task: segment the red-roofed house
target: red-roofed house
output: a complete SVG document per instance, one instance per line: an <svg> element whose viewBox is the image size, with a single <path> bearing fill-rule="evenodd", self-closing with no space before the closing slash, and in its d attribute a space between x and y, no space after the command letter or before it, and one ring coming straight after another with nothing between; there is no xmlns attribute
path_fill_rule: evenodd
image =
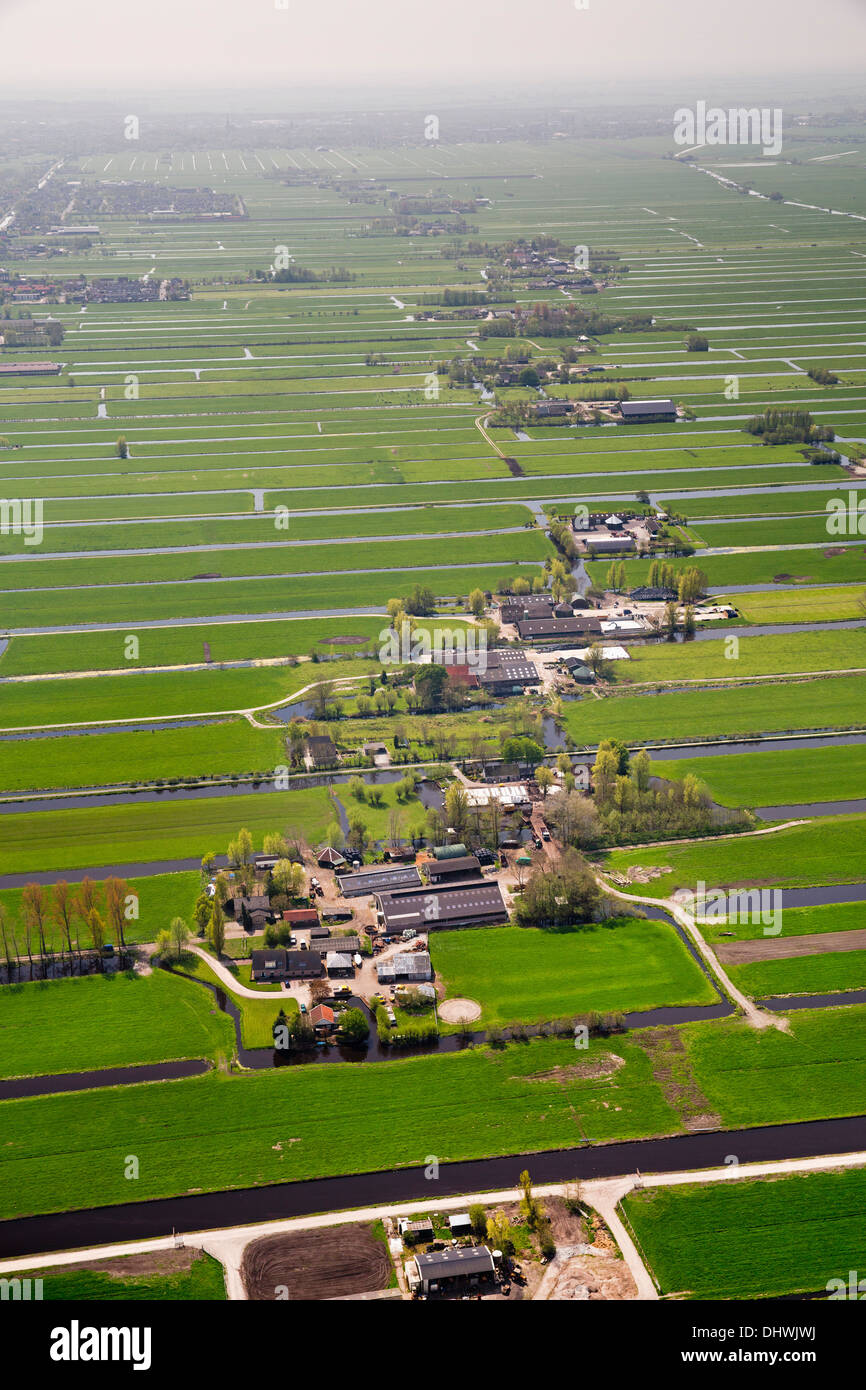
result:
<svg viewBox="0 0 866 1390"><path fill-rule="evenodd" d="M335 1027L335 1015L333 1010L325 1004L319 1004L310 1011L310 1021L316 1033L330 1033Z"/></svg>

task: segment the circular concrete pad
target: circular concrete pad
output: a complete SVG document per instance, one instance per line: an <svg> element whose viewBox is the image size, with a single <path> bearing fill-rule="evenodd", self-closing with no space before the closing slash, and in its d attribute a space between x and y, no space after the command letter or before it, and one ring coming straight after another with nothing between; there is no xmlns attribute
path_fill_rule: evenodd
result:
<svg viewBox="0 0 866 1390"><path fill-rule="evenodd" d="M471 1022L476 1020L481 1016L482 1008L477 1002L463 998L455 998L443 1002L439 1007L439 1014L442 1019L449 1023Z"/></svg>

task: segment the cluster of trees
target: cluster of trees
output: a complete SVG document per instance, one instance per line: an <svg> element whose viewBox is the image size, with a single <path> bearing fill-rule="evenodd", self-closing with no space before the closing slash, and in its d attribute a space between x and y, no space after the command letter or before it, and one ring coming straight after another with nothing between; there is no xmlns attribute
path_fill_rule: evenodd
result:
<svg viewBox="0 0 866 1390"><path fill-rule="evenodd" d="M190 938L190 931L184 919L178 916L173 918L169 928L161 930L157 935L156 942L157 952L162 962L168 962L180 959L187 950Z"/></svg>
<svg viewBox="0 0 866 1390"><path fill-rule="evenodd" d="M761 437L764 444L783 444L799 442L813 443L834 441L836 432L831 426L816 425L810 413L802 409L790 408L774 408L766 410L763 415L753 417L747 421L745 428L749 433Z"/></svg>
<svg viewBox="0 0 866 1390"><path fill-rule="evenodd" d="M609 566L606 577L605 584L607 589L617 593L624 592L629 587L626 569L624 562L614 562Z"/></svg>
<svg viewBox="0 0 866 1390"><path fill-rule="evenodd" d="M539 574L535 574L531 580L521 576L514 579L513 583L511 586L511 592L516 596L525 596L530 594L543 593L546 589L546 583L544 578Z"/></svg>
<svg viewBox="0 0 866 1390"><path fill-rule="evenodd" d="M126 922L138 918L138 900L126 881L116 877L97 883L86 877L76 887L63 880L51 886L29 883L22 889L19 918L14 922L4 905L0 902L0 934L8 981L21 978L26 958L28 979L46 978L56 963L64 970L80 972L86 953L95 952L97 968L102 968L102 952L109 930L123 952L126 947L124 930Z"/></svg>
<svg viewBox="0 0 866 1390"><path fill-rule="evenodd" d="M840 377L827 368L823 367L813 367L808 370L808 376L814 381L819 384L826 385L835 385L839 383Z"/></svg>
<svg viewBox="0 0 866 1390"><path fill-rule="evenodd" d="M533 767L542 762L544 755L544 748L534 739L524 734L507 736L502 743L502 757L507 762L532 765Z"/></svg>
<svg viewBox="0 0 866 1390"><path fill-rule="evenodd" d="M321 271L317 271L310 268L294 264L274 271L264 271L257 269L251 273L251 277L257 280L268 280L278 283L318 283L351 282L357 278L354 272L343 266L332 266Z"/></svg>
<svg viewBox="0 0 866 1390"><path fill-rule="evenodd" d="M534 1194L529 1172L524 1169L518 1180L521 1193L519 1208L521 1223L537 1236L541 1255L546 1260L550 1260L555 1253L556 1247L552 1236L550 1219L547 1215L543 1202ZM515 1254L515 1231L504 1212L499 1208L489 1214L482 1204L471 1204L468 1211L474 1235L492 1249L499 1250L507 1257Z"/></svg>
<svg viewBox="0 0 866 1390"><path fill-rule="evenodd" d="M618 740L603 740L599 747L592 771L594 801L572 794L563 794L552 800L547 816L564 842L586 849L612 844L709 834L719 830L720 818L705 786L690 773L683 780L651 786L652 759L645 749L631 757L628 748ZM750 823L744 813L730 813L725 820L726 826L735 828Z"/></svg>
<svg viewBox="0 0 866 1390"><path fill-rule="evenodd" d="M656 558L651 561L648 573L647 584L651 587L658 587L676 590L678 583L677 571L674 565Z"/></svg>
<svg viewBox="0 0 866 1390"><path fill-rule="evenodd" d="M560 559L555 558L549 562L545 562L545 566L549 566L549 571L551 578L551 590L553 598L557 603L566 600L572 596L576 590L577 583L568 565Z"/></svg>
<svg viewBox="0 0 866 1390"><path fill-rule="evenodd" d="M647 581L648 586L669 589L675 592L680 603L692 603L704 595L708 584L707 575L696 566L690 566L678 572L674 564L655 558L650 563Z"/></svg>
<svg viewBox="0 0 866 1390"><path fill-rule="evenodd" d="M580 854L573 848L567 848L554 866L547 865L533 869L515 903L514 914L517 925L558 929L595 920L601 901L601 890L592 872ZM571 796L583 801L576 793L558 795L564 797Z"/></svg>
<svg viewBox="0 0 866 1390"><path fill-rule="evenodd" d="M686 343L686 349L690 352L708 352L709 348L709 339L704 335L697 332L692 332L687 336Z"/></svg>
<svg viewBox="0 0 866 1390"><path fill-rule="evenodd" d="M415 583L410 591L409 595L403 599L403 607L407 614L422 616L432 616L436 610L436 597L432 590L427 586Z"/></svg>
<svg viewBox="0 0 866 1390"><path fill-rule="evenodd" d="M445 306L456 307L474 305L486 305L491 302L489 294L485 291L479 291L462 288L449 288L440 293L427 294L420 297L420 303L424 305L434 305L441 304Z"/></svg>
<svg viewBox="0 0 866 1390"><path fill-rule="evenodd" d="M558 518L552 518L548 528L550 536L556 546L564 555L569 562L573 562L577 556L577 545L573 531L568 523Z"/></svg>
<svg viewBox="0 0 866 1390"><path fill-rule="evenodd" d="M537 303L527 308L518 307L514 318L486 320L479 325L481 337L568 337L580 334L597 337L621 329L625 331L641 331L652 327L652 315L648 313L622 316L615 316L587 308L574 300L563 304Z"/></svg>

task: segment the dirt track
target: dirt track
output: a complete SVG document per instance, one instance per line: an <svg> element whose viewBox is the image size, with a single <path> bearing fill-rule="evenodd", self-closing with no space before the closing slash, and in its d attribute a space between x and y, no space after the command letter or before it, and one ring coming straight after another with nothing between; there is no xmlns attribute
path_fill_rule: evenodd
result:
<svg viewBox="0 0 866 1390"><path fill-rule="evenodd" d="M856 929L845 931L773 938L766 937L723 944L719 943L714 947L721 962L739 964L760 961L866 949L866 930Z"/></svg>
<svg viewBox="0 0 866 1390"><path fill-rule="evenodd" d="M249 1300L273 1301L283 1287L287 1290L289 1300L324 1300L387 1288L390 1275L390 1262L385 1243L374 1238L370 1225L349 1225L268 1237L252 1242L244 1252L241 1273Z"/></svg>

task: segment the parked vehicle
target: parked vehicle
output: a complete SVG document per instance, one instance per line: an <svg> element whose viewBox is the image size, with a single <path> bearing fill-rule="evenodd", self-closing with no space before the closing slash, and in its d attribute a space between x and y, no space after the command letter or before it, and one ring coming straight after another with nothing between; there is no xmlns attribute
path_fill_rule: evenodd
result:
<svg viewBox="0 0 866 1390"><path fill-rule="evenodd" d="M549 830L548 831L545 827L542 831L542 841L550 841L551 838Z"/></svg>
<svg viewBox="0 0 866 1390"><path fill-rule="evenodd" d="M306 1014L308 1010L307 1009L307 1005L301 1001L300 1006L300 1014Z"/></svg>

